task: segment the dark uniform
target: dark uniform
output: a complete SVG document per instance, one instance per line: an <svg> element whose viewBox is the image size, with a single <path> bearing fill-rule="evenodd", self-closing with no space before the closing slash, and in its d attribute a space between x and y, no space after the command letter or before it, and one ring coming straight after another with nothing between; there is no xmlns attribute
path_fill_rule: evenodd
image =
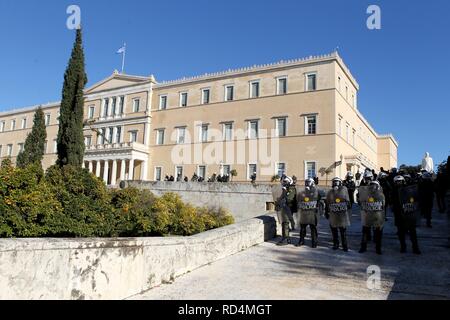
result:
<svg viewBox="0 0 450 320"><path fill-rule="evenodd" d="M289 217L291 228L293 231L295 228L295 221L293 215L293 214L297 212L297 192L296 187L295 185L291 185L287 187L287 202L292 214Z"/></svg>
<svg viewBox="0 0 450 320"><path fill-rule="evenodd" d="M429 173L425 173L421 179L418 186L419 198L420 208L422 216L426 219L427 227L431 227L432 214L434 195L434 186L433 182Z"/></svg>
<svg viewBox="0 0 450 320"><path fill-rule="evenodd" d="M350 201L353 206L354 203L354 194L356 189L356 185L353 179L347 178L343 183L343 185L347 188L349 195Z"/></svg>
<svg viewBox="0 0 450 320"><path fill-rule="evenodd" d="M393 187L391 196L393 213L394 211L395 224L398 230L398 235L401 247L400 253L406 252L406 234L409 233L414 253L420 254L417 237L416 230L416 220L415 213L409 210L409 205L415 205L418 199L414 197L410 197L409 202L406 196L408 187L404 184L402 185L395 183ZM397 177L393 180L397 179Z"/></svg>

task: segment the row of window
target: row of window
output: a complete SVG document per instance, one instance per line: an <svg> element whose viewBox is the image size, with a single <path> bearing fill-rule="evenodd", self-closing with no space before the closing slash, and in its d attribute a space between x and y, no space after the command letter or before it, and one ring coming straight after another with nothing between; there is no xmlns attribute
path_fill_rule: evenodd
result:
<svg viewBox="0 0 450 320"><path fill-rule="evenodd" d="M315 178L317 175L317 161L306 161L305 164L305 178ZM277 162L275 169L275 174L280 177L288 172L286 172L287 167L285 162ZM255 163L251 163L247 165L247 179L250 180L252 175L256 174L258 177L258 165ZM154 181L161 181L164 179L163 174L163 167L156 165L154 173ZM199 165L196 172L197 176L206 179L208 178L207 173L207 165ZM175 166L174 177L184 179L185 175L184 168L183 166ZM231 165L221 165L221 172L224 175L229 175L232 169Z"/></svg>
<svg viewBox="0 0 450 320"><path fill-rule="evenodd" d="M103 99L100 113L100 117L105 118L124 115L125 111L125 96L118 97L114 97L108 98ZM132 105L132 113L136 113L140 111L140 98L134 98ZM88 107L88 119L93 119L95 116L95 107L96 106L92 105Z"/></svg>
<svg viewBox="0 0 450 320"><path fill-rule="evenodd" d="M11 157L16 156L21 152L23 151L24 147L24 143L18 143L17 146L17 152L18 153L14 154L14 146L15 145L11 144L6 145L6 153L7 154L3 155L3 147L4 146L0 145L0 157L6 156L7 157ZM51 152L56 153L57 151L57 139L53 140L53 151ZM49 142L45 141L44 148L44 154L48 154L48 143Z"/></svg>
<svg viewBox="0 0 450 320"><path fill-rule="evenodd" d="M98 129L97 134L97 144L100 145L119 143L123 142L123 126L118 126L116 127L111 127ZM138 130L129 130L129 142L137 142L138 138ZM85 145L88 147L92 145L93 141L91 136L85 136Z"/></svg>
<svg viewBox="0 0 450 320"><path fill-rule="evenodd" d="M305 135L312 135L317 134L317 115L309 115L305 117ZM259 120L249 120L247 123L247 139L256 139L260 137L259 132L260 127ZM287 136L287 117L275 118L275 133L276 137L283 137ZM222 139L225 141L230 141L234 139L233 130L234 122L222 123ZM209 124L203 124L198 126L199 131L198 140L196 141L204 143L210 141L208 133L209 131ZM176 144L182 144L186 142L187 127L176 127ZM165 144L165 129L156 129L156 145L161 145Z"/></svg>
<svg viewBox="0 0 450 320"><path fill-rule="evenodd" d="M10 123L10 131L13 131L17 129L16 123L17 125L17 121L16 119L12 119ZM20 129L26 129L27 127L27 117L23 117L21 121L21 124ZM6 128L6 121L1 121L0 124L0 132L5 132ZM50 125L51 114L46 114L45 117L45 125L48 126Z"/></svg>
<svg viewBox="0 0 450 320"><path fill-rule="evenodd" d="M282 95L287 94L288 90L288 79L286 76L276 78L276 95ZM309 73L305 75L306 79L305 84L305 91L315 91L317 88L317 73ZM254 80L249 82L249 98L256 98L260 97L261 89L260 80ZM223 101L227 102L235 100L235 85L230 84L228 85L224 85L224 90ZM209 104L211 100L211 88L202 88L201 91L201 99L200 104ZM189 97L188 92L179 92L179 107L184 107L188 106L188 99ZM168 105L168 97L167 93L159 96L159 110L163 110L167 109Z"/></svg>

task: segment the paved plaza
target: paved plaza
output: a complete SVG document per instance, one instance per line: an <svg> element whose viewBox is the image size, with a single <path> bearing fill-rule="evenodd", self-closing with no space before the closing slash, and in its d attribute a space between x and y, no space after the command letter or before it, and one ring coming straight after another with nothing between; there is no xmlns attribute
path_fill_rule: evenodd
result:
<svg viewBox="0 0 450 320"><path fill-rule="evenodd" d="M319 247L315 249L310 248L310 237L307 238L306 246L299 248L293 246L279 247L275 245L277 239L260 245L193 271L176 279L173 283L165 284L133 297L130 299L191 299L195 300L212 299L275 299L413 299L450 299L450 251L448 245L449 226L447 214L433 213L433 229L424 228L424 223L418 230L419 243L422 255L417 256L412 253L410 241L407 237L408 250L407 254L400 254L396 230L391 212L384 232L382 257L376 254L374 244L369 244L368 253L358 254L360 239L360 226L359 211L354 209L351 227L348 234L350 250L347 254L341 250L335 252L331 248L331 235L326 220L322 218L319 228ZM367 285L367 267L376 265L381 269L381 282L379 288L370 290ZM298 239L298 232L294 231L291 235Z"/></svg>

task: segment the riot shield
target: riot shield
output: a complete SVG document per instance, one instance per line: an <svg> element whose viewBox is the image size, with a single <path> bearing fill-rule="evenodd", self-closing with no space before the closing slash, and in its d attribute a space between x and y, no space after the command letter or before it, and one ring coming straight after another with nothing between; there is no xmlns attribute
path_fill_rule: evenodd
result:
<svg viewBox="0 0 450 320"><path fill-rule="evenodd" d="M319 198L319 193L317 188L310 188L309 190L305 189L301 191L297 194L298 210L297 217L300 224L316 225L318 224L319 216L318 206Z"/></svg>
<svg viewBox="0 0 450 320"><path fill-rule="evenodd" d="M402 210L402 218L406 224L411 225L411 226L420 224L421 217L419 207L419 202L418 185L411 185L399 189L399 197Z"/></svg>
<svg viewBox="0 0 450 320"><path fill-rule="evenodd" d="M287 195L285 189L284 191L281 185L277 185L272 187L272 194L275 205L275 207L277 214L278 221L280 224L284 223L288 223L290 222L289 217L293 215L292 214L287 201Z"/></svg>
<svg viewBox="0 0 450 320"><path fill-rule="evenodd" d="M329 220L331 227L336 228L344 227L345 228L350 225L350 217L349 213L350 201L348 191L346 187L342 186L336 190L332 188L328 193L326 202L328 207L329 213Z"/></svg>
<svg viewBox="0 0 450 320"><path fill-rule="evenodd" d="M385 213L384 209L385 205L385 197L382 189L374 186L360 186L359 189L359 199L361 207L361 218L362 226L367 227L376 227L382 228L384 224L385 220Z"/></svg>

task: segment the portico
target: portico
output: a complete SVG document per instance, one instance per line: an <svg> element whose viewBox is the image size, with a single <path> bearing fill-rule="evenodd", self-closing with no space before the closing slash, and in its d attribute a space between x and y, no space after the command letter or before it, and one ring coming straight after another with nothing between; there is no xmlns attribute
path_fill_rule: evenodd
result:
<svg viewBox="0 0 450 320"><path fill-rule="evenodd" d="M98 177L103 179L107 185L116 186L121 180L147 180L148 168L148 161L149 155L147 146L135 142L121 143L102 145L95 145L87 147L83 166Z"/></svg>

